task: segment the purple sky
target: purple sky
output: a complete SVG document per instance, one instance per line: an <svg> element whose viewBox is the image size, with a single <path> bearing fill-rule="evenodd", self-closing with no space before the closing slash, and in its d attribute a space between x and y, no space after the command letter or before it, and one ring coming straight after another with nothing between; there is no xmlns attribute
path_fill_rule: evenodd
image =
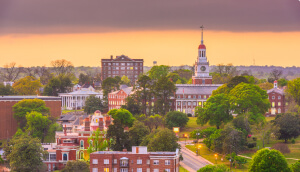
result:
<svg viewBox="0 0 300 172"><path fill-rule="evenodd" d="M252 31L272 31L276 32L289 31L300 31L300 0L146 0L47 0L0 0L0 34L17 33L79 33L132 30L176 30L187 29L192 30L197 29L203 24L208 30L214 30L239 32Z"/></svg>

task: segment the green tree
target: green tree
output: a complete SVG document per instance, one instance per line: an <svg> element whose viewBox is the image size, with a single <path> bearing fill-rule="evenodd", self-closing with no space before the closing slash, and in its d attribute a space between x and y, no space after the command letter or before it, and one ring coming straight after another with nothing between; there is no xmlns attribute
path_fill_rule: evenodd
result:
<svg viewBox="0 0 300 172"><path fill-rule="evenodd" d="M285 140L285 144L287 141L287 140L298 137L300 134L300 119L299 115L285 114L281 115L277 115L274 121L274 125L278 127L278 131L276 133L277 138L281 140Z"/></svg>
<svg viewBox="0 0 300 172"><path fill-rule="evenodd" d="M118 122L124 127L130 127L132 126L135 119L133 116L128 110L124 109L120 108L122 109L113 109L108 112L109 116L110 114L114 120L114 124L116 122Z"/></svg>
<svg viewBox="0 0 300 172"><path fill-rule="evenodd" d="M220 136L217 140L218 143L218 141L222 143L222 149L224 154L230 154L234 152L237 154L244 149L244 147L246 143L246 137L245 137L243 132L234 128L234 127L230 125L226 125L224 129L221 131ZM214 149L217 151L220 151L218 150Z"/></svg>
<svg viewBox="0 0 300 172"><path fill-rule="evenodd" d="M34 138L30 136L26 135L20 135L22 136L17 136L12 138L7 144L7 145L4 149L6 158L9 163L11 170L12 171L21 172L25 172L40 171L41 167L43 166L42 157L47 154L47 152L43 150L43 148L38 138Z"/></svg>
<svg viewBox="0 0 300 172"><path fill-rule="evenodd" d="M44 142L47 143L51 143L55 142L55 132L58 131L63 131L63 129L61 125L55 122L52 122L52 124L50 124L49 128L45 137L44 138Z"/></svg>
<svg viewBox="0 0 300 172"><path fill-rule="evenodd" d="M129 134L128 132L124 132L124 127L121 123L120 120L115 120L114 118L114 123L113 125L109 125L107 132L106 138L110 139L111 141L110 148L115 151L121 151L124 149L131 150L131 142L129 139Z"/></svg>
<svg viewBox="0 0 300 172"><path fill-rule="evenodd" d="M50 79L46 86L45 85L44 91L44 95L51 96L58 96L58 93L65 93L69 91L71 91L73 85L72 80L72 76L70 75L66 75L60 74L62 75L59 75Z"/></svg>
<svg viewBox="0 0 300 172"><path fill-rule="evenodd" d="M90 154L93 152L101 151L105 151L108 146L109 146L109 142L105 139L105 136L106 132L101 132L99 128L97 128L97 130L93 132L93 133L88 139L89 146L87 150L88 154L88 158L87 158L88 160L90 158Z"/></svg>
<svg viewBox="0 0 300 172"><path fill-rule="evenodd" d="M126 104L121 106L121 108L126 109L134 115L138 115L142 113L142 109L139 99L140 98L136 95L138 94L132 94L128 96L125 100L126 100Z"/></svg>
<svg viewBox="0 0 300 172"><path fill-rule="evenodd" d="M293 171L294 172L300 172L300 160L297 161L297 162L291 165L291 167Z"/></svg>
<svg viewBox="0 0 300 172"><path fill-rule="evenodd" d="M196 116L198 116L197 119L197 123L203 125L209 122L210 125L216 125L217 129L219 129L219 128L222 123L226 123L233 119L230 109L230 105L228 96L224 94L218 94L213 96L212 96L208 99L204 108L201 107L197 107L195 111Z"/></svg>
<svg viewBox="0 0 300 172"><path fill-rule="evenodd" d="M41 141L43 143L48 130L50 123L51 125L51 120L48 119L48 116L43 116L41 113L33 111L29 113L27 113L26 118L27 121L26 130L30 135L34 137L38 137Z"/></svg>
<svg viewBox="0 0 300 172"><path fill-rule="evenodd" d="M13 95L14 93L14 89L9 85L4 86L4 84L0 83L0 95L3 95L1 96L6 95Z"/></svg>
<svg viewBox="0 0 300 172"><path fill-rule="evenodd" d="M210 165L207 165L199 169L197 172L230 172L229 168L225 165L224 164L214 165L208 164Z"/></svg>
<svg viewBox="0 0 300 172"><path fill-rule="evenodd" d="M75 161L68 161L66 165L62 170L62 172L89 172L90 170L90 168L88 163L84 161L77 160Z"/></svg>
<svg viewBox="0 0 300 172"><path fill-rule="evenodd" d="M161 115L157 114L153 115L152 115L148 117L144 120L144 124L149 127L150 131L151 133L153 129L158 129L158 127L164 125L164 119Z"/></svg>
<svg viewBox="0 0 300 172"><path fill-rule="evenodd" d="M193 72L192 70L184 69L178 69L180 70L176 70L171 73L173 73L178 74L180 77L181 78L185 81L186 84L186 80L187 81L192 78Z"/></svg>
<svg viewBox="0 0 300 172"><path fill-rule="evenodd" d="M144 114L146 114L147 104L147 102L150 102L152 97L151 90L153 83L150 77L146 75L140 75L137 81L138 89L136 89L136 93L138 98L139 98L141 103L142 103L142 107L141 107Z"/></svg>
<svg viewBox="0 0 300 172"><path fill-rule="evenodd" d="M175 95L174 94L176 90L176 88L175 84L166 77L160 77L156 83L155 83L153 91L155 96L156 102L155 100L154 107L154 113L164 115L168 112L170 111L171 107L171 102L172 104L171 97Z"/></svg>
<svg viewBox="0 0 300 172"><path fill-rule="evenodd" d="M79 78L79 79L78 83L83 85L84 84L92 84L93 81L91 76L90 76L86 74L80 73Z"/></svg>
<svg viewBox="0 0 300 172"><path fill-rule="evenodd" d="M14 114L13 115L19 124L19 126L22 130L25 127L26 123L26 114L31 112L34 111L44 114L48 114L49 113L49 109L46 105L44 101L40 99L24 99L20 101L13 106L13 110Z"/></svg>
<svg viewBox="0 0 300 172"><path fill-rule="evenodd" d="M132 144L137 146L141 144L143 140L144 137L150 133L149 128L144 125L145 124L139 121L135 121L133 125L129 130L129 137L132 143Z"/></svg>
<svg viewBox="0 0 300 172"><path fill-rule="evenodd" d="M126 84L124 85L130 86L130 82L131 82L129 78L125 75L123 75L121 79L121 84Z"/></svg>
<svg viewBox="0 0 300 172"><path fill-rule="evenodd" d="M149 151L154 151L152 152L159 151L169 151L173 152L177 150L176 149L180 147L178 143L177 142L178 140L175 134L172 130L166 129L162 129L154 135L154 136L149 142L148 146L147 146Z"/></svg>
<svg viewBox="0 0 300 172"><path fill-rule="evenodd" d="M242 132L246 135L244 136L248 136L248 135L251 131L250 122L249 124L248 116L250 115L246 114L241 114L243 115L238 115L237 117L232 120L232 123L235 128L239 130L244 131Z"/></svg>
<svg viewBox="0 0 300 172"><path fill-rule="evenodd" d="M258 86L262 89L266 91L272 89L274 87L272 83L266 82L264 83L260 83Z"/></svg>
<svg viewBox="0 0 300 172"><path fill-rule="evenodd" d="M31 76L27 76L19 80L13 84L13 88L17 94L22 95L34 95L38 94L39 90L42 86L39 80L38 80Z"/></svg>
<svg viewBox="0 0 300 172"><path fill-rule="evenodd" d="M244 83L249 83L249 82L245 76L236 76L234 77L228 82L227 87L229 87L231 89L235 87L237 85L243 82Z"/></svg>
<svg viewBox="0 0 300 172"><path fill-rule="evenodd" d="M268 99L268 95L266 91L255 85L251 84L243 83L241 83L236 86L230 91L230 95L231 109L235 111L234 112L238 114L242 114L249 111L250 115L249 120L253 122L257 122L263 120L264 118L263 114L267 112L270 107L270 103Z"/></svg>
<svg viewBox="0 0 300 172"><path fill-rule="evenodd" d="M103 80L102 84L103 96L104 98L103 99L104 103L103 101L105 107L107 106L108 102L107 103L108 99L108 93L113 92L111 91L116 91L118 88L119 90L121 79L118 75L118 78L117 76L114 78L109 77L104 80Z"/></svg>
<svg viewBox="0 0 300 172"><path fill-rule="evenodd" d="M253 155L251 164L250 164L249 168L249 172L259 172L257 171L264 172L279 172L277 171L284 172L291 172L291 168L288 165L287 161L283 155L278 151L273 149L274 150L270 150L266 148L258 151Z"/></svg>
<svg viewBox="0 0 300 172"><path fill-rule="evenodd" d="M278 80L278 85L281 87L287 86L288 82L289 81L283 78L282 78Z"/></svg>
<svg viewBox="0 0 300 172"><path fill-rule="evenodd" d="M289 81L287 87L288 87L287 91L293 99L294 99L298 106L300 106L300 78L299 78Z"/></svg>
<svg viewBox="0 0 300 172"><path fill-rule="evenodd" d="M86 100L85 102L84 111L85 112L89 114L93 114L96 110L100 110L102 112L104 109L104 107L100 98L98 98L94 95L90 95Z"/></svg>
<svg viewBox="0 0 300 172"><path fill-rule="evenodd" d="M178 111L171 111L167 113L165 118L166 124L168 127L168 128L172 129L173 127L177 127L184 128L189 120L189 119L186 114Z"/></svg>
<svg viewBox="0 0 300 172"><path fill-rule="evenodd" d="M159 66L153 66L148 72L150 78L154 80L158 80L163 77L166 77L168 74L170 70L170 67L169 66L161 65Z"/></svg>

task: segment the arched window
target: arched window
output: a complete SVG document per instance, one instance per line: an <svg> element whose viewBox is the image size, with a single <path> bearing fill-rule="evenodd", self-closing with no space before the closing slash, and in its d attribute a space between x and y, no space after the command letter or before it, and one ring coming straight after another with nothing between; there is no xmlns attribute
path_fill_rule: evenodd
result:
<svg viewBox="0 0 300 172"><path fill-rule="evenodd" d="M80 149L83 149L84 147L84 141L82 139L80 142Z"/></svg>
<svg viewBox="0 0 300 172"><path fill-rule="evenodd" d="M65 153L63 155L63 161L68 161L68 155L69 154Z"/></svg>
<svg viewBox="0 0 300 172"><path fill-rule="evenodd" d="M82 150L80 153L80 159L84 159L84 154Z"/></svg>

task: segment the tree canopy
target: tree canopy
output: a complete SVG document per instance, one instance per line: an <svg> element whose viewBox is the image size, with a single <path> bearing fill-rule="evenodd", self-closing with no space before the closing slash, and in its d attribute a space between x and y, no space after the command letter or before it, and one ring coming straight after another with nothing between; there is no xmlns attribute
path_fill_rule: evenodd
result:
<svg viewBox="0 0 300 172"><path fill-rule="evenodd" d="M300 78L299 78L292 80L288 82L288 86L286 87L288 87L287 91L292 97L298 105L299 107L300 105Z"/></svg>
<svg viewBox="0 0 300 172"><path fill-rule="evenodd" d="M156 80L160 79L162 77L166 77L168 74L170 70L170 67L169 66L161 65L159 66L153 66L148 72L150 78Z"/></svg>
<svg viewBox="0 0 300 172"><path fill-rule="evenodd" d="M277 115L274 121L274 125L278 127L278 130L276 131L276 135L278 139L282 140L286 140L284 141L287 142L287 140L298 137L300 134L300 116L298 115L287 114L283 114L281 115Z"/></svg>
<svg viewBox="0 0 300 172"><path fill-rule="evenodd" d="M216 94L218 95L212 96L208 99L204 108L200 107L197 107L195 111L196 116L198 116L197 119L197 123L203 125L209 122L210 125L216 125L217 129L219 129L219 128L222 123L226 123L233 119L232 115L230 112L230 105L228 96L224 94Z"/></svg>
<svg viewBox="0 0 300 172"><path fill-rule="evenodd" d="M27 135L21 135L12 138L4 149L6 157L8 161L12 171L19 171L26 172L39 171L43 164L42 157L47 154L43 149L40 140Z"/></svg>
<svg viewBox="0 0 300 172"><path fill-rule="evenodd" d="M167 129L163 129L157 132L157 133L152 136L154 137L150 139L148 144L147 146L149 151L169 151L173 152L176 151L177 148L179 148L179 143L178 145L177 140L178 140L175 134L172 130Z"/></svg>
<svg viewBox="0 0 300 172"><path fill-rule="evenodd" d="M129 130L129 139L131 140L132 144L137 146L141 144L143 140L144 137L150 133L149 129L148 127L144 125L145 124L141 122L136 120L133 125Z"/></svg>
<svg viewBox="0 0 300 172"><path fill-rule="evenodd" d="M73 86L72 81L72 79L70 75L66 75L60 74L62 75L59 75L50 79L46 86L45 85L44 91L44 95L51 96L58 96L58 93L65 93L71 90L72 86Z"/></svg>
<svg viewBox="0 0 300 172"><path fill-rule="evenodd" d="M17 81L13 84L13 87L16 93L20 95L34 95L38 94L39 90L42 86L39 80L38 80L31 76L27 76Z"/></svg>
<svg viewBox="0 0 300 172"><path fill-rule="evenodd" d="M113 109L108 112L109 116L110 114L114 120L114 123L119 123L124 127L130 127L132 126L135 119L133 116L128 110L124 109L120 108L122 109Z"/></svg>
<svg viewBox="0 0 300 172"><path fill-rule="evenodd" d="M230 172L230 170L226 165L222 164L213 165L209 164L210 165L207 165L199 169L197 172Z"/></svg>
<svg viewBox="0 0 300 172"><path fill-rule="evenodd" d="M172 129L174 127L181 127L181 128L185 127L185 126L189 120L189 119L186 114L181 112L175 111L171 111L167 113L165 119L166 124L168 127L168 128Z"/></svg>
<svg viewBox="0 0 300 172"><path fill-rule="evenodd" d="M273 149L274 150L270 150L266 148L264 149L259 150L253 155L252 160L252 161L249 168L249 172L256 172L260 171L273 172L279 172L277 171L284 172L291 172L291 170L284 156L278 151Z"/></svg>
<svg viewBox="0 0 300 172"><path fill-rule="evenodd" d="M1 96L6 95L13 95L14 94L14 90L8 83L6 86L2 83L0 83L0 95L3 95Z"/></svg>
<svg viewBox="0 0 300 172"><path fill-rule="evenodd" d="M49 109L46 105L44 101L40 99L24 99L20 101L13 106L13 110L14 114L13 113L14 118L19 122L20 129L21 128L25 127L26 123L26 114L31 112L33 111L38 112L43 114L47 114L49 113Z"/></svg>
<svg viewBox="0 0 300 172"><path fill-rule="evenodd" d="M88 163L84 161L77 160L75 161L68 161L66 165L62 170L62 172L89 172L90 170L90 168Z"/></svg>
<svg viewBox="0 0 300 172"><path fill-rule="evenodd" d="M97 110L103 111L104 109L104 107L100 98L98 98L94 95L92 95L88 97L85 102L85 106L82 108L84 108L84 112L89 113L87 114L92 114Z"/></svg>

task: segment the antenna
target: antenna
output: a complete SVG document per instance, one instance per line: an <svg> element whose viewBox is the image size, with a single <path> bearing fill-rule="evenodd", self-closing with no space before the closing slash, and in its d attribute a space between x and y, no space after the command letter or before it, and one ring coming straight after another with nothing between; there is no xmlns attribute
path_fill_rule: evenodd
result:
<svg viewBox="0 0 300 172"><path fill-rule="evenodd" d="M204 26L203 25L199 27L202 29L201 38L201 44L203 44L203 32Z"/></svg>

